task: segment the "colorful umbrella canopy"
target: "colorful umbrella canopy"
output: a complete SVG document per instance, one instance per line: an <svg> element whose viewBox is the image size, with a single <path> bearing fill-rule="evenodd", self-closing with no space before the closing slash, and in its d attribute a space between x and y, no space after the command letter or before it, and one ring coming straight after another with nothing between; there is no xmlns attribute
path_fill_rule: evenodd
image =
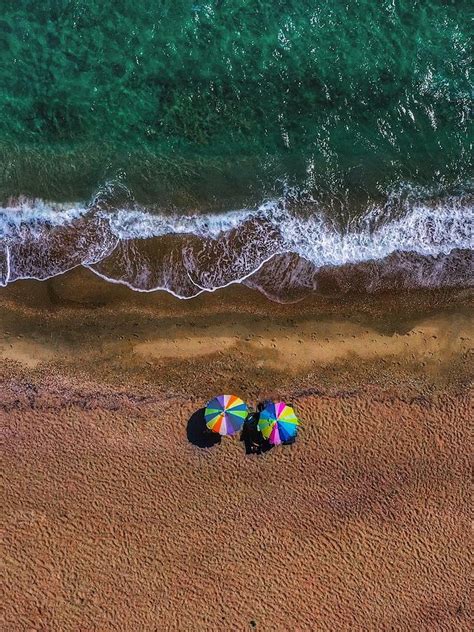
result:
<svg viewBox="0 0 474 632"><path fill-rule="evenodd" d="M299 422L292 407L288 406L285 402L272 402L267 404L261 412L259 417L258 428L262 433L265 439L268 439L270 443L275 445L291 439L297 434L297 429Z"/></svg>
<svg viewBox="0 0 474 632"><path fill-rule="evenodd" d="M240 398L234 395L221 395L211 400L208 404L205 410L205 418L207 427L213 431L223 435L228 435L233 434L241 429L248 414L248 407Z"/></svg>

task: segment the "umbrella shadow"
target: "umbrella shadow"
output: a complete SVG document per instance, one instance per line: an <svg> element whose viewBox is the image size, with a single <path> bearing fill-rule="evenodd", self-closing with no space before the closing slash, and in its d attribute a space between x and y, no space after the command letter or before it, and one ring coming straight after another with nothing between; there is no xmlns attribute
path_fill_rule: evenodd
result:
<svg viewBox="0 0 474 632"><path fill-rule="evenodd" d="M211 431L207 428L204 414L206 408L202 408L193 413L193 414L189 419L187 425L187 437L189 442L200 448L209 448L221 442L221 435Z"/></svg>
<svg viewBox="0 0 474 632"><path fill-rule="evenodd" d="M261 454L270 450L274 447L267 439L266 440L258 429L258 413L256 414L250 415L244 425L240 435L240 440L244 443L246 455Z"/></svg>

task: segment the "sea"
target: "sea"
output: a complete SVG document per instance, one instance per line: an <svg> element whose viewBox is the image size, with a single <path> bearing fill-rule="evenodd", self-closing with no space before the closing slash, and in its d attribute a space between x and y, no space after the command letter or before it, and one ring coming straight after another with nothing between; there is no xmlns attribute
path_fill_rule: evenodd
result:
<svg viewBox="0 0 474 632"><path fill-rule="evenodd" d="M107 281L141 292L165 291L185 300L238 283L255 289L277 302L297 301L312 293L472 286L474 277L474 226L472 35L472 5L466 0L62 0L0 0L0 286L24 279L45 280L81 266Z"/></svg>

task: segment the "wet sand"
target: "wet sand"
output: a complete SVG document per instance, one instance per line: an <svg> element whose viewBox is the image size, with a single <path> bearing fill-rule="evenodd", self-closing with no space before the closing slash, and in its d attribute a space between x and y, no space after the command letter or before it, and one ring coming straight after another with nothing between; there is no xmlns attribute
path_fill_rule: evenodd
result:
<svg viewBox="0 0 474 632"><path fill-rule="evenodd" d="M5 630L351 630L469 630L469 624L470 428L472 413L472 294L468 291L419 292L371 296L321 296L293 305L277 305L252 292L236 288L184 302L165 295L134 294L123 288L105 284L87 272L77 271L44 283L18 282L0 292L0 415L2 438L3 601ZM212 394L234 391L252 404L263 397L281 397L293 402L304 424L295 445L248 456L239 438L226 438L209 448L199 447L190 419Z"/></svg>

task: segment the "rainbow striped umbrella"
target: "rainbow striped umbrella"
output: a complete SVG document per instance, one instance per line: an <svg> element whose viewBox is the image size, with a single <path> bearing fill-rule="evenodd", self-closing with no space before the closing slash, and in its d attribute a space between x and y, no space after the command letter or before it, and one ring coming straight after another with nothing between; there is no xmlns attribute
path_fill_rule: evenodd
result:
<svg viewBox="0 0 474 632"><path fill-rule="evenodd" d="M248 407L240 398L234 395L221 395L211 400L208 404L205 410L205 418L207 427L213 431L223 435L230 435L236 433L241 429L248 414Z"/></svg>
<svg viewBox="0 0 474 632"><path fill-rule="evenodd" d="M268 439L270 443L275 445L291 439L296 436L299 422L292 407L288 406L285 402L272 402L267 404L260 414L258 424L258 428L262 433L265 439Z"/></svg>

